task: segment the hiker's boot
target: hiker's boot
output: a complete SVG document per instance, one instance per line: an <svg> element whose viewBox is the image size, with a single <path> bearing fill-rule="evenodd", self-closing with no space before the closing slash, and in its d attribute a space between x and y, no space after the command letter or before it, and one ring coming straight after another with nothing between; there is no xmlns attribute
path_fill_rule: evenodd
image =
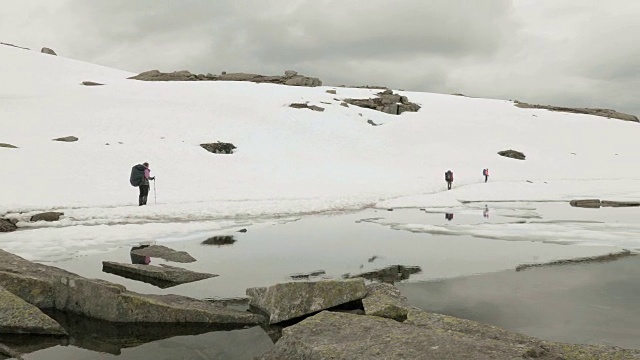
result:
<svg viewBox="0 0 640 360"><path fill-rule="evenodd" d="M146 205L147 203L147 196L144 196L142 200L142 205Z"/></svg>
<svg viewBox="0 0 640 360"><path fill-rule="evenodd" d="M139 206L140 206L144 205L143 200L144 199L141 195L139 198Z"/></svg>

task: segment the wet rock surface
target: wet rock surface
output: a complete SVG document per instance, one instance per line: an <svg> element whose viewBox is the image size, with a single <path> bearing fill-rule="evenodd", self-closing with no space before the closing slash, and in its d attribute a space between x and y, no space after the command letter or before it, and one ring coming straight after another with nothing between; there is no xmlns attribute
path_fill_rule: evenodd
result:
<svg viewBox="0 0 640 360"><path fill-rule="evenodd" d="M31 262L4 251L0 250L0 286L40 309L54 309L112 322L143 323L200 323L216 325L253 325L261 323L264 319L258 315L226 308L204 301L177 295L147 295L128 291L122 286L102 280L88 279L61 269Z"/></svg>
<svg viewBox="0 0 640 360"><path fill-rule="evenodd" d="M147 256L151 257L160 258L168 261L182 263L191 263L197 260L184 251L177 251L168 247L159 245L152 245L137 249L133 250L129 253L136 255L143 256Z"/></svg>
<svg viewBox="0 0 640 360"><path fill-rule="evenodd" d="M529 268L542 267L578 264L603 262L614 261L626 257L639 255L636 253L634 253L629 250L622 250L622 251L611 253L605 255L589 257L576 258L572 259L560 260L544 263L532 264L522 264L516 267L516 271L521 271Z"/></svg>
<svg viewBox="0 0 640 360"><path fill-rule="evenodd" d="M204 74L194 74L186 70L168 73L164 73L157 70L150 70L129 78L144 81L245 81L259 83L266 83L279 84L293 86L299 86L312 87L321 86L322 82L317 78L300 75L296 72L288 69L283 76L268 76L256 74L244 73L228 73L224 72L220 75Z"/></svg>
<svg viewBox="0 0 640 360"><path fill-rule="evenodd" d="M3 232L9 232L17 230L17 228L15 224L14 224L9 220L0 218L0 233Z"/></svg>
<svg viewBox="0 0 640 360"><path fill-rule="evenodd" d="M509 149L510 150L505 150L498 152L498 155L519 160L525 160L526 157L524 153L515 150Z"/></svg>
<svg viewBox="0 0 640 360"><path fill-rule="evenodd" d="M273 324L297 318L364 298L366 291L363 279L351 279L349 280L326 280L311 282L293 282L277 284L269 287L253 288L246 289L246 294L251 298L250 305L269 315L269 323Z"/></svg>
<svg viewBox="0 0 640 360"><path fill-rule="evenodd" d="M45 221L49 222L58 221L63 214L65 213L61 212L44 212L46 213L41 213L31 216L30 221L33 222L41 221Z"/></svg>
<svg viewBox="0 0 640 360"><path fill-rule="evenodd" d="M566 112L571 113L592 115L602 117L618 119L622 120L635 122L639 122L639 120L636 116L629 114L621 113L614 110L609 109L591 108L576 108L555 106L545 105L529 104L523 102L515 101L515 106L521 108L525 108L542 109L559 112Z"/></svg>
<svg viewBox="0 0 640 360"><path fill-rule="evenodd" d="M36 307L28 303L0 286L0 334L29 334L52 335L63 335L67 333L58 323L43 313Z"/></svg>
<svg viewBox="0 0 640 360"><path fill-rule="evenodd" d="M303 273L297 273L290 275L290 278L294 280L311 279L309 278L319 277L326 274L325 270L316 270L318 271L314 271Z"/></svg>
<svg viewBox="0 0 640 360"><path fill-rule="evenodd" d="M375 110L394 115L399 115L404 112L417 112L421 107L417 104L410 102L406 96L402 96L398 94L394 94L391 90L386 90L377 94L378 97L373 99L344 99L345 102L352 105Z"/></svg>
<svg viewBox="0 0 640 360"><path fill-rule="evenodd" d="M167 288L183 284L218 276L214 274L200 273L177 267L170 266L163 264L159 266L135 264L127 264L107 261L103 261L103 271L109 273L121 276L130 279L145 282L163 288Z"/></svg>

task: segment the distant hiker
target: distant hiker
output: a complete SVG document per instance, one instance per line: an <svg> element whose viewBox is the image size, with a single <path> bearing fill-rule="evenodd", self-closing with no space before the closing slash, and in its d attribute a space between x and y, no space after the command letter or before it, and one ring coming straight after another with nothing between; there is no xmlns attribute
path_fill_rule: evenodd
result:
<svg viewBox="0 0 640 360"><path fill-rule="evenodd" d="M447 170L449 171L445 172L445 181L447 182L448 190L450 190L452 186L453 178L453 173L451 170Z"/></svg>
<svg viewBox="0 0 640 360"><path fill-rule="evenodd" d="M139 206L146 205L149 188L149 180L155 180L155 177L150 176L149 162L144 162L146 163L135 165L132 169L130 178L130 182L132 186L139 187Z"/></svg>
<svg viewBox="0 0 640 360"><path fill-rule="evenodd" d="M489 216L489 210L487 205L485 205L485 208L483 212L483 217L488 218Z"/></svg>
<svg viewBox="0 0 640 360"><path fill-rule="evenodd" d="M483 170L483 175L485 178L485 183L487 182L489 175L489 170L490 169L486 168L484 169Z"/></svg>
<svg viewBox="0 0 640 360"><path fill-rule="evenodd" d="M451 221L453 218L453 213L447 213L446 212L445 217L448 221Z"/></svg>

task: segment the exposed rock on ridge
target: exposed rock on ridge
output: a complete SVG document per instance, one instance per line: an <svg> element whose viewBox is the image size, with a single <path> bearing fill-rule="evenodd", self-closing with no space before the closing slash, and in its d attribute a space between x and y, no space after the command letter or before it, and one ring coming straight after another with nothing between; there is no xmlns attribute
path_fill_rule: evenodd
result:
<svg viewBox="0 0 640 360"><path fill-rule="evenodd" d="M592 115L597 116L609 118L613 118L628 121L636 122L640 122L636 116L630 114L622 113L610 109L590 108L575 108L555 106L545 105L531 104L520 102L516 100L514 105L520 108L525 108L544 109L552 111Z"/></svg>
<svg viewBox="0 0 640 360"><path fill-rule="evenodd" d="M259 83L269 83L296 86L301 86L310 87L321 86L322 82L317 78L303 76L294 71L287 70L283 76L268 76L256 74L242 73L228 73L224 72L219 75L205 74L194 74L186 70L169 73L164 73L157 70L151 70L139 74L128 79L132 79L146 81L245 81Z"/></svg>
<svg viewBox="0 0 640 360"><path fill-rule="evenodd" d="M406 96L402 96L398 94L394 94L391 90L386 90L377 94L378 97L374 99L343 99L346 103L357 106L371 109L394 115L398 115L406 111L417 112L420 108L420 106L414 103L410 102Z"/></svg>

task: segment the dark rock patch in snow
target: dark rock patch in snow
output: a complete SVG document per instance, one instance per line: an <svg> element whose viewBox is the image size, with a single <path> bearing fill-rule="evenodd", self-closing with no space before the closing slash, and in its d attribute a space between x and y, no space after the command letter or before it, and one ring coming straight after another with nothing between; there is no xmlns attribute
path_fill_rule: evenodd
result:
<svg viewBox="0 0 640 360"><path fill-rule="evenodd" d="M104 84L91 81L84 81L80 84L86 86L100 86L104 85Z"/></svg>
<svg viewBox="0 0 640 360"><path fill-rule="evenodd" d="M43 53L51 55L57 56L56 52L52 49L47 47L43 47L41 50L41 53Z"/></svg>
<svg viewBox="0 0 640 360"><path fill-rule="evenodd" d="M54 141L67 142L74 142L79 140L77 137L73 136L67 136L65 137L64 137L53 139Z"/></svg>
<svg viewBox="0 0 640 360"><path fill-rule="evenodd" d="M289 105L289 107L299 109L309 109L315 111L323 112L325 109L321 107L313 105L309 105L308 103L293 103Z"/></svg>
<svg viewBox="0 0 640 360"><path fill-rule="evenodd" d="M414 103L410 102L406 96L402 96L398 94L394 94L392 90L386 90L377 94L378 97L373 99L343 99L346 103L357 106L371 109L394 115L398 115L404 112L417 112L420 108L420 106Z"/></svg>
<svg viewBox="0 0 640 360"><path fill-rule="evenodd" d="M4 143L0 143L0 147L7 148L18 148L18 147L11 144Z"/></svg>
<svg viewBox="0 0 640 360"><path fill-rule="evenodd" d="M16 230L17 229L16 225L9 220L1 218L0 219L0 232L11 232Z"/></svg>
<svg viewBox="0 0 640 360"><path fill-rule="evenodd" d="M208 143L200 144L201 147L208 151L212 153L219 154L232 154L234 149L236 149L236 146L231 143L226 143L218 141L219 142L213 143Z"/></svg>
<svg viewBox="0 0 640 360"><path fill-rule="evenodd" d="M230 245L234 244L237 240L232 236L214 236L202 242L201 244L206 245L215 245L217 246Z"/></svg>
<svg viewBox="0 0 640 360"><path fill-rule="evenodd" d="M525 155L521 152L515 150L509 149L509 150L498 151L498 155L510 158L521 160L525 160Z"/></svg>
<svg viewBox="0 0 640 360"><path fill-rule="evenodd" d="M516 107L523 108L544 109L552 111L573 113L580 114L584 114L617 119L635 122L639 122L639 119L635 116L630 114L622 113L610 109L590 108L575 108L555 106L546 105L530 104L522 102L516 100L514 102Z"/></svg>
<svg viewBox="0 0 640 360"><path fill-rule="evenodd" d="M46 212L44 213L40 213L32 216L30 219L31 222L44 221L50 222L57 221L58 221L63 214L65 213L61 212Z"/></svg>

